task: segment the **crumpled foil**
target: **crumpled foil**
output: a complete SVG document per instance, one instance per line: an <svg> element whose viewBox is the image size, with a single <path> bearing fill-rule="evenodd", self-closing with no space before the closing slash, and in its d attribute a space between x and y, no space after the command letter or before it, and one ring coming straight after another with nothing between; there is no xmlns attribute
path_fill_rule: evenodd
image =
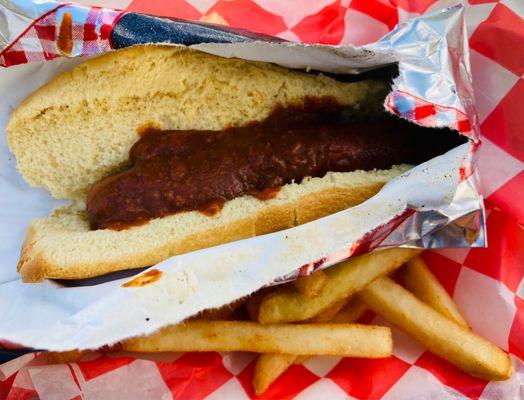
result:
<svg viewBox="0 0 524 400"><path fill-rule="evenodd" d="M396 246L427 248L485 246L483 201L477 193L474 163L478 129L473 103L463 8L459 6L401 24L378 42L361 47L300 44L218 27L105 9L58 3L0 0L0 65L10 66L0 70L0 92L7 102L0 106L0 125L4 126L13 106L61 69L81 62L76 56L97 54L140 43L184 44L199 50L225 57L271 62L288 67L342 74L359 73L398 62L399 73L384 104L389 111L424 126L453 128L470 138L470 142L412 169L387 184L376 196L357 206L310 223L287 230L173 257L153 267L163 273L161 279L144 287L126 288L121 285L131 278L122 277L102 282L98 280L87 282L81 287L67 287L52 281L36 284L22 284L14 274L21 238L31 218L47 214L58 203L26 185L19 176L4 141L0 159L5 168L0 178L0 191L5 203L0 212L0 234L13 236L18 242L10 240L0 251L6 264L0 275L0 309L10 311L0 316L0 339L28 347L55 350L95 348L133 336L150 333L166 325L178 322L204 309L219 307L268 285L282 282L372 250ZM84 28L71 30L71 48L59 47L60 35L69 35L62 27L66 14L72 18L72 25ZM19 212L25 201L33 205L25 212ZM19 219L11 217L15 208L19 214ZM31 202L39 200L38 210ZM41 31L49 32L43 40Z"/></svg>

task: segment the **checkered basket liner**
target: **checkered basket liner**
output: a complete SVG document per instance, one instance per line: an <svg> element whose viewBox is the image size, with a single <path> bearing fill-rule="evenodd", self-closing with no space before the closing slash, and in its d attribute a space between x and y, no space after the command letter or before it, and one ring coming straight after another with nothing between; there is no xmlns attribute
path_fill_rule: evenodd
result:
<svg viewBox="0 0 524 400"><path fill-rule="evenodd" d="M489 382L469 376L429 352L394 328L394 356L380 360L346 359L335 357L316 357L302 365L294 365L270 387L263 397L269 399L518 399L524 396L524 212L520 199L524 196L524 114L521 109L524 96L524 23L524 4L514 0L465 0L471 52L471 63L482 144L477 151L481 191L487 200L488 248L429 251L422 254L430 268L453 298L474 330L510 353L514 363L514 376L507 382ZM56 365L46 365L39 354L30 353L0 365L0 399L17 399L51 398L80 399L105 398L244 399L255 398L251 385L255 355L247 354L191 353L180 355L156 355L137 359L122 355L111 357L97 355L92 360ZM278 2L259 0L204 1L180 0L157 2L146 0L121 0L121 8L133 11L215 22L279 36L286 39L308 42L361 44L378 39L398 22L450 3L442 0L353 0L306 2ZM427 126L451 126L467 136L473 136L469 121L459 111L426 104L408 93L392 92L385 103L392 112ZM7 66L32 61L48 60L58 56L57 50L41 42L35 26L56 26L67 6L60 6L42 18L19 37L28 39L1 51L0 64ZM95 30L97 37L90 46L75 45L75 50L95 54L110 48L105 29ZM102 25L112 26L122 13L96 8ZM369 312L360 322L388 324ZM48 28L46 38L56 37L56 28ZM464 177L473 172L465 170Z"/></svg>

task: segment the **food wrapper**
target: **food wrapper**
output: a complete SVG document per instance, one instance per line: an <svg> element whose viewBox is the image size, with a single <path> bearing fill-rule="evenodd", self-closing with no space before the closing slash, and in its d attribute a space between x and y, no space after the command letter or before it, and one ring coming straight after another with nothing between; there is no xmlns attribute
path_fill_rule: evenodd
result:
<svg viewBox="0 0 524 400"><path fill-rule="evenodd" d="M74 56L88 56L139 43L163 42L182 44L223 56L268 61L291 67L338 73L356 73L398 61L400 74L384 104L387 110L425 126L452 126L472 141L418 167L388 184L378 195L363 204L297 228L178 256L152 267L163 272L160 280L140 288L122 288L133 276L80 287L64 287L60 283L22 284L14 273L19 247L31 218L46 215L59 204L42 191L29 188L18 174L3 137L0 179L3 204L0 223L2 264L0 275L0 336L5 347L25 346L40 349L94 348L180 321L202 309L220 306L269 284L277 283L371 250L397 245L428 248L461 247L465 250L428 252L425 258L457 302L476 331L517 356L523 355L522 336L522 267L518 266L522 230L511 217L494 208L488 215L488 228L491 219L495 235L488 250L470 250L485 244L484 213L478 189L476 159L486 145L479 146L479 120L475 113L468 56L468 35L464 18L472 8L454 7L405 22L378 41L356 48L347 43L363 44L365 32L383 33L418 9L407 3L403 10L377 2L326 5L294 25L280 34L286 39L345 44L341 46L321 46L279 41L262 35L108 9L53 3L55 2L0 1L0 64L10 68L0 69L0 123L3 127L13 106L60 71L82 61ZM40 397L55 395L59 384L59 398L129 395L125 398L163 395L184 398L252 396L250 385L253 356L233 354L186 354L179 357L159 355L153 360L113 357L49 367L41 356L29 353L0 367L8 396L17 396L17 389L37 392ZM266 396L314 398L319 396L367 398L448 398L518 395L522 379L520 362L515 356L515 374L510 382L490 383L469 377L394 331L395 355L385 360L318 358L292 368L274 384ZM204 13L204 19L234 24L235 19L258 31L252 20L266 21L264 32L272 34L277 18L246 18L245 12L261 13L256 3L218 2ZM485 172L504 184L506 171L518 177L522 150L509 150L510 165L496 176L501 139L488 141ZM65 14L72 15L71 40L64 46L57 41ZM495 14L491 25L514 17L495 5L488 11ZM337 7L343 23L340 36L340 18L335 17L327 31L323 25ZM481 255L492 248L505 258L491 257L491 266ZM522 66L510 60L509 71L522 73ZM282 18L284 26L298 21L290 15ZM486 123L489 108L483 104L481 122ZM478 43L483 58L495 56ZM498 187L490 181L487 190L492 197ZM510 29L504 38L518 36L519 31ZM505 200L503 209L519 211ZM369 30L372 19L383 27ZM311 35L314 30L325 32L315 39ZM508 135L510 143L519 143L515 136ZM385 324L382 320L368 316L374 323ZM502 84L510 87L507 74ZM233 6L244 11L231 12Z"/></svg>

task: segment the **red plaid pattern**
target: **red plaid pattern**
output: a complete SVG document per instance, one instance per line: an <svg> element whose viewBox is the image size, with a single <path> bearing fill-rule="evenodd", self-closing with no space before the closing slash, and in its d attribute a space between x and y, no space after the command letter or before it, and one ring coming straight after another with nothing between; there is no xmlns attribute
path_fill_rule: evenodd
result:
<svg viewBox="0 0 524 400"><path fill-rule="evenodd" d="M489 247L485 249L442 250L423 253L426 262L459 306L474 330L511 353L514 359L515 375L508 382L489 382L470 377L441 359L427 352L401 332L393 329L395 348L393 357L383 360L342 359L329 357L317 357L300 366L293 366L269 388L263 399L379 399L432 398L506 399L521 398L524 366L524 216L519 194L524 194L524 154L522 138L524 115L519 109L522 99L524 61L522 16L524 12L519 1L470 0L467 9L473 78L483 145L478 150L481 190L488 199L487 219ZM99 359L62 366L41 365L40 357L28 355L0 366L0 399L31 399L59 392L65 398L107 398L244 399L254 398L250 384L254 359L252 354L186 354L175 360L136 360L125 357ZM255 0L237 0L230 2L219 0L196 1L174 0L162 3L148 0L133 0L129 9L198 20L212 18L217 21L295 40L359 44L376 39L396 21L435 6L436 0L320 0L316 2ZM391 111L408 112L421 124L431 126L448 119L458 121L456 128L465 134L471 131L467 120L456 112L420 102L404 93L393 93L388 100ZM386 324L369 312L360 322ZM407 99L417 105L408 111L402 111L399 102ZM40 31L41 37L51 37L51 27Z"/></svg>
<svg viewBox="0 0 524 400"><path fill-rule="evenodd" d="M471 125L466 115L462 112L453 108L432 104L426 101L401 90L397 90L389 94L385 102L385 106L394 113L402 117L413 121L423 126L432 127L449 127L456 130L469 137L475 137Z"/></svg>
<svg viewBox="0 0 524 400"><path fill-rule="evenodd" d="M448 127L456 130L466 136L476 140L478 136L472 128L470 121L466 114L454 108L432 104L407 92L400 90L395 90L387 96L384 107L403 118L408 119L420 125L428 127ZM473 157L478 148L478 143L472 143L470 150L460 169L460 174L461 180L465 180L474 173Z"/></svg>
<svg viewBox="0 0 524 400"><path fill-rule="evenodd" d="M73 17L72 37L73 41L73 50L71 57L80 55L87 56L102 53L111 50L111 44L109 38L112 27L124 12L95 7L70 6L63 4L48 12L32 22L11 45L0 52L0 66L7 67L30 62L47 61L59 57L60 53L56 45L62 14L69 11ZM78 10L83 11L79 16Z"/></svg>
<svg viewBox="0 0 524 400"><path fill-rule="evenodd" d="M56 17L56 11L63 6L59 6L53 10L41 16L20 35L18 39L0 53L0 65L6 67L14 65L22 64L33 61L44 61L51 60L60 56L56 48L56 38L57 34Z"/></svg>
<svg viewBox="0 0 524 400"><path fill-rule="evenodd" d="M85 23L73 25L73 39L76 45L81 46L81 55L92 55L106 52L112 49L110 41L110 34L113 26L123 14L123 12L100 8L101 7L90 7L87 18Z"/></svg>

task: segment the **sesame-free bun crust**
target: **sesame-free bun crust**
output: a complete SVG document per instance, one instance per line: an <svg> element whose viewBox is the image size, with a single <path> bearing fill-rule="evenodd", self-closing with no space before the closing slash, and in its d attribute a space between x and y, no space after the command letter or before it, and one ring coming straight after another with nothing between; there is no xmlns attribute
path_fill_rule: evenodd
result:
<svg viewBox="0 0 524 400"><path fill-rule="evenodd" d="M96 276L119 270L153 265L173 255L296 226L357 204L374 195L384 183L406 170L409 166L398 166L386 171L358 171L347 173L329 173L323 178L307 178L301 183L286 184L274 199L262 201L248 195L227 202L219 215L210 217L197 212L185 212L153 220L143 225L124 230L90 230L84 211L86 194L96 181L125 167L129 160L128 151L138 139L140 128L151 125L164 129L200 129L217 130L265 119L277 104L286 105L303 101L307 97L332 97L361 115L376 109L385 93L386 85L375 81L345 83L323 76L294 71L269 64L222 58L183 48L167 46L138 46L97 57L57 76L24 101L12 114L7 127L9 147L16 157L19 170L30 185L47 189L54 197L73 201L70 206L56 210L52 216L33 221L24 243L18 268L25 281L38 281L45 278L76 279Z"/></svg>

